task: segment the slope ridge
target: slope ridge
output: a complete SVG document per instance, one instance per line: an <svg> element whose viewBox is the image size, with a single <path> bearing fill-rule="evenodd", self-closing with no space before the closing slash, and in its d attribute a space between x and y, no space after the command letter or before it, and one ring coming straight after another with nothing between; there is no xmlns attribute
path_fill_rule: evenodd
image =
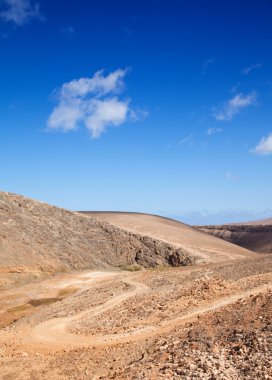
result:
<svg viewBox="0 0 272 380"><path fill-rule="evenodd" d="M98 212L84 211L83 214L93 217L101 221L107 222L130 231L144 235L147 235L153 238L158 239L186 250L191 255L196 257L196 262L218 262L227 260L240 259L254 255L252 252L209 235L195 228L175 220L155 215L139 213L119 212Z"/></svg>
<svg viewBox="0 0 272 380"><path fill-rule="evenodd" d="M78 213L69 211L13 194L0 192L0 273L2 272L0 279L0 287L11 286L14 282L31 280L46 273L52 274L56 272L85 269L102 269L117 268L127 265L138 264L147 267L153 267L157 265L168 265L177 266L190 264L191 260L186 251L156 239L127 231Z"/></svg>

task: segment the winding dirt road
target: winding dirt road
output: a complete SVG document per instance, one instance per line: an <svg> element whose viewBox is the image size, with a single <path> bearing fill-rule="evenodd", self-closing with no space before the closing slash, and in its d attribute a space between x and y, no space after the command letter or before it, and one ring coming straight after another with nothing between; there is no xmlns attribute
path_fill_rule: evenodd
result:
<svg viewBox="0 0 272 380"><path fill-rule="evenodd" d="M37 325L29 331L25 338L28 343L33 343L48 344L52 347L52 342L56 348L56 346L81 346L88 345L95 346L107 344L112 340L116 340L117 343L122 340L127 341L128 337L127 334L110 335L100 336L84 337L71 333L67 330L67 326L73 322L81 319L90 314L94 317L107 311L119 305L128 299L140 293L146 292L149 288L145 284L134 281L126 276L122 280L124 283L133 286L132 290L128 291L116 296L103 304L92 309L81 312L73 316L62 318L52 319ZM135 331L131 336L138 335ZM112 273L113 276L116 276L116 273ZM93 276L93 271L89 274ZM109 273L107 277L108 279Z"/></svg>
<svg viewBox="0 0 272 380"><path fill-rule="evenodd" d="M87 316L95 317L108 311L121 304L130 298L138 294L142 294L149 291L149 287L143 283L135 281L129 274L121 274L123 278L121 278L122 282L133 287L131 290L125 291L112 298L106 302L96 307L86 310L75 315L62 318L56 318L48 320L28 329L24 334L23 338L23 342L27 344L52 347L59 349L66 347L74 347L89 346L93 347L104 346L109 346L124 343L139 341L159 334L168 332L175 327L195 319L200 315L213 311L234 303L239 300L268 290L272 286L265 285L256 287L253 289L237 293L232 296L224 297L212 303L195 309L186 314L174 319L169 319L157 324L133 329L128 332L112 334L86 336L88 335L78 335L69 331L68 328L72 323L81 320ZM85 275L86 277L103 279L103 273L96 274L92 272ZM115 272L111 274L107 273L106 278L117 276ZM70 284L73 284L71 279Z"/></svg>

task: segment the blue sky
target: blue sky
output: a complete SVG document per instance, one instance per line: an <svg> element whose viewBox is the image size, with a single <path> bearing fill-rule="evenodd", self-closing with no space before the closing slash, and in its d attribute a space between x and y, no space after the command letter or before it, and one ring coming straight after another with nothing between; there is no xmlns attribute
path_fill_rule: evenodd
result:
<svg viewBox="0 0 272 380"><path fill-rule="evenodd" d="M268 0L180 1L176 0L112 1L1 0L0 5L0 84L0 188L73 210L122 210L147 212L176 217L190 223L199 224L254 219L271 215L272 161L272 2Z"/></svg>

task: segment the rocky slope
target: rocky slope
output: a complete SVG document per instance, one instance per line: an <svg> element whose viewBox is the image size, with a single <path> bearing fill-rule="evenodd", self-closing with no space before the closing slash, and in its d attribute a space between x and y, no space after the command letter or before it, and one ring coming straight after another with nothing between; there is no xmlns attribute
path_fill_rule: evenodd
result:
<svg viewBox="0 0 272 380"><path fill-rule="evenodd" d="M200 317L196 323L184 329L183 334L179 329L174 330L164 339L157 339L152 347L140 360L136 361L113 375L109 378L122 380L135 378L143 380L154 379L171 379L175 380L182 379L222 379L226 380L249 379L272 379L271 359L272 347L270 315L272 311L272 291L266 293L257 295L245 300L241 300L230 306L211 315Z"/></svg>
<svg viewBox="0 0 272 380"><path fill-rule="evenodd" d="M241 224L210 226L205 226L197 227L202 231L206 232L209 234L227 241L250 250L255 252L268 254L272 253L272 224L268 224L268 220L266 224Z"/></svg>
<svg viewBox="0 0 272 380"><path fill-rule="evenodd" d="M157 265L166 265L177 266L191 264L192 259L185 250L152 238L123 230L96 219L55 207L20 196L8 193L0 192L0 287L12 286L14 282L24 282L48 273L52 274L57 272L84 269L121 267L135 264L147 267L153 267Z"/></svg>
<svg viewBox="0 0 272 380"><path fill-rule="evenodd" d="M84 214L102 221L110 223L118 227L124 228L131 232L143 235L147 235L155 239L159 239L169 244L173 244L185 250L195 257L197 263L208 262L216 262L246 258L252 257L253 253L238 246L210 236L202 232L195 228L175 220L155 215L137 213L121 212L84 212Z"/></svg>

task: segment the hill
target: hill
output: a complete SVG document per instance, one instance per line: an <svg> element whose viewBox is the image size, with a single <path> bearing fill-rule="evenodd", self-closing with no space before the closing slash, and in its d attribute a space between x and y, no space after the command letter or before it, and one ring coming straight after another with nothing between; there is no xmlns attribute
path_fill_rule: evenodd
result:
<svg viewBox="0 0 272 380"><path fill-rule="evenodd" d="M272 255L258 255L176 221L152 215L124 213L104 213L84 215L54 207L19 196L0 192L0 256L1 280L31 282L21 286L0 290L0 378L21 380L28 379L42 380L101 379L194 379L269 379L271 375L271 322L272 292ZM115 269L125 265L139 265L146 267L160 266L155 270L123 271ZM52 276L59 271L67 272ZM38 278L47 275L46 279Z"/></svg>
<svg viewBox="0 0 272 380"><path fill-rule="evenodd" d="M19 282L26 282L44 275L83 269L99 269L119 268L129 265L138 265L146 267L153 267L157 265L170 265L175 266L191 264L192 260L186 251L152 238L127 231L78 213L69 211L13 194L0 192L0 271L1 275L0 282L0 287L7 287Z"/></svg>
<svg viewBox="0 0 272 380"><path fill-rule="evenodd" d="M229 224L244 225L272 225L272 218L266 218L264 219L258 220L245 222L239 223L231 223Z"/></svg>
<svg viewBox="0 0 272 380"><path fill-rule="evenodd" d="M270 224L271 218L263 221L251 222L244 224L235 224L203 226L197 227L202 231L216 237L232 243L252 251L259 253L272 253L272 224Z"/></svg>
<svg viewBox="0 0 272 380"><path fill-rule="evenodd" d="M247 257L251 257L253 253L217 238L210 236L195 228L175 220L154 215L138 213L118 212L83 212L83 214L97 219L102 222L107 222L118 227L123 228L131 232L143 235L147 235L153 238L161 240L169 244L172 244L185 250L195 259L197 263L206 262L218 262L228 260L239 259Z"/></svg>

